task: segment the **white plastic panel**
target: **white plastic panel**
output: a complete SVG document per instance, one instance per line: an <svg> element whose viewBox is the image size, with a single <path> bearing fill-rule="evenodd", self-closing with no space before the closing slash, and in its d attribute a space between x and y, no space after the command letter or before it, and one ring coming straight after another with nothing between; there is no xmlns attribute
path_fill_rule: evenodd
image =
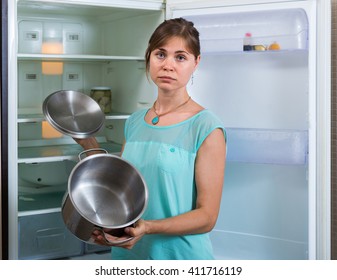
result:
<svg viewBox="0 0 337 280"><path fill-rule="evenodd" d="M225 182L222 197L222 203L217 223L211 237L216 257L222 259L308 259L308 207L307 166L300 165L254 164L250 163L228 162L226 166Z"/></svg>
<svg viewBox="0 0 337 280"><path fill-rule="evenodd" d="M18 25L19 33L19 53L34 53L57 54L83 54L83 34L82 25L78 23L71 23L62 21L48 20L42 19L40 20L21 20Z"/></svg>
<svg viewBox="0 0 337 280"><path fill-rule="evenodd" d="M253 52L229 53L221 55L202 55L199 67L194 74L193 84L189 84L188 90L193 99L214 112L222 119L226 127L251 128L308 130L308 53L304 51L294 51L292 52Z"/></svg>
<svg viewBox="0 0 337 280"><path fill-rule="evenodd" d="M42 39L43 33L43 23L39 21L21 21L18 25L19 35L18 33L18 38L19 52L24 53L40 53L41 51L42 44L43 38Z"/></svg>
<svg viewBox="0 0 337 280"><path fill-rule="evenodd" d="M29 184L33 188L39 188L35 185L39 185L41 193L43 193L43 187L64 184L66 185L69 176L72 170L75 165L75 162L69 161L60 161L58 162L36 163L19 164L18 169L20 179L24 181Z"/></svg>
<svg viewBox="0 0 337 280"><path fill-rule="evenodd" d="M304 260L308 259L307 248L307 243L281 239L258 235L224 231L218 230L213 230L211 233L211 239L214 245L214 255L216 260L291 260ZM223 246L219 246L220 243Z"/></svg>
<svg viewBox="0 0 337 280"><path fill-rule="evenodd" d="M67 90L74 90L76 91L83 92L84 88L83 73L83 65L78 63L65 63L64 66L64 71L62 85L63 85L62 89Z"/></svg>
<svg viewBox="0 0 337 280"><path fill-rule="evenodd" d="M63 26L63 32L62 37L63 35L63 41L64 53L67 54L82 54L83 52L83 29L81 24L77 23L64 23Z"/></svg>
<svg viewBox="0 0 337 280"><path fill-rule="evenodd" d="M89 95L91 87L102 85L110 86L110 83L114 85L114 76L109 81L109 85L104 83L105 63L91 63L85 64L81 63L61 62L56 62L62 64L62 73L58 74L43 74L43 69L42 62L38 61L21 61L18 65L18 77L19 81L18 96L18 106L19 114L33 114L42 113L42 103L47 96L52 93L59 90L73 90L83 92ZM44 62L48 64L54 62Z"/></svg>
<svg viewBox="0 0 337 280"><path fill-rule="evenodd" d="M18 62L18 81L19 79L18 88L18 104L19 112L22 113L42 112L42 108L39 102L42 100L43 90L43 84L41 62Z"/></svg>

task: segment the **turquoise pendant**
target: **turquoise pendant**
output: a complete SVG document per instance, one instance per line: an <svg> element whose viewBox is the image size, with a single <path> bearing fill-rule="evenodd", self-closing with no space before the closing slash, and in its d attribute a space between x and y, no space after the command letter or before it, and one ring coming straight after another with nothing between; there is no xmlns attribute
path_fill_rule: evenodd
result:
<svg viewBox="0 0 337 280"><path fill-rule="evenodd" d="M153 118L151 122L152 122L153 125L156 125L159 121L159 116L157 116Z"/></svg>

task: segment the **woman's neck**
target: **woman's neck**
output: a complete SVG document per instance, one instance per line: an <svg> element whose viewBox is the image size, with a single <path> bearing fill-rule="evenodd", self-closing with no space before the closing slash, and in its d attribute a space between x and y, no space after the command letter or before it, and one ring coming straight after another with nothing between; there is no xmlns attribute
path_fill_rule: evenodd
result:
<svg viewBox="0 0 337 280"><path fill-rule="evenodd" d="M162 92L158 92L158 94L156 102L156 110L159 114L163 112L165 112L174 108L187 101L189 97L189 93L185 90L182 92L176 92L172 93Z"/></svg>

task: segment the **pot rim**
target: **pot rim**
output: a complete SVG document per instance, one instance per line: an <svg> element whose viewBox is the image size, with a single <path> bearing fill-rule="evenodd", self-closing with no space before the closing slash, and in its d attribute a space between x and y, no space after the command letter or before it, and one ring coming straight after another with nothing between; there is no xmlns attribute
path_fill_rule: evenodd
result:
<svg viewBox="0 0 337 280"><path fill-rule="evenodd" d="M117 229L126 227L131 225L138 221L144 213L147 207L148 203L148 190L147 185L143 177L137 169L138 168L135 168L133 164L119 156L111 154L101 153L100 154L96 154L88 156L85 158L79 161L72 170L68 179L68 183L66 196L67 194L73 206L81 217L95 226L107 229ZM115 158L124 162L134 169L140 178L143 183L144 189L144 201L145 201L142 209L138 215L132 220L126 223L118 225L112 226L110 225L98 224L84 215L74 202L73 198L71 194L71 185L70 187L71 180L74 174L79 167L85 162L98 157L108 157ZM64 202L66 201L65 199Z"/></svg>

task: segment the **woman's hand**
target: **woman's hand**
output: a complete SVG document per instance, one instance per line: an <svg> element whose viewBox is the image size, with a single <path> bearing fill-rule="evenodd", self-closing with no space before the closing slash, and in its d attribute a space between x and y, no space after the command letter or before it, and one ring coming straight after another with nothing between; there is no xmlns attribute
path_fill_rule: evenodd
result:
<svg viewBox="0 0 337 280"><path fill-rule="evenodd" d="M82 146L82 148L86 151L91 149L95 149L99 148L99 145L95 137L91 137L89 138L81 139L77 138L73 138L73 140L77 143ZM91 151L86 153L87 156L92 155L98 153L100 153L100 151Z"/></svg>
<svg viewBox="0 0 337 280"><path fill-rule="evenodd" d="M84 151L85 150L96 148L99 148L99 145L95 137L91 137L83 139L73 138L75 142L76 142L83 147Z"/></svg>
<svg viewBox="0 0 337 280"><path fill-rule="evenodd" d="M146 234L146 221L142 220L139 220L135 225L134 227L129 227L125 228L125 235L118 237L109 234L108 231L104 233L99 230L95 230L93 233L92 237L97 244L107 246L111 246L120 247L128 249L132 249L135 244ZM131 236L132 238L133 239L129 240ZM111 243L116 243L114 244Z"/></svg>
<svg viewBox="0 0 337 280"><path fill-rule="evenodd" d="M100 229L98 231L98 229L93 232L91 237L96 244L106 246L120 246L133 238L132 236L126 235L126 234L120 237L114 236Z"/></svg>

